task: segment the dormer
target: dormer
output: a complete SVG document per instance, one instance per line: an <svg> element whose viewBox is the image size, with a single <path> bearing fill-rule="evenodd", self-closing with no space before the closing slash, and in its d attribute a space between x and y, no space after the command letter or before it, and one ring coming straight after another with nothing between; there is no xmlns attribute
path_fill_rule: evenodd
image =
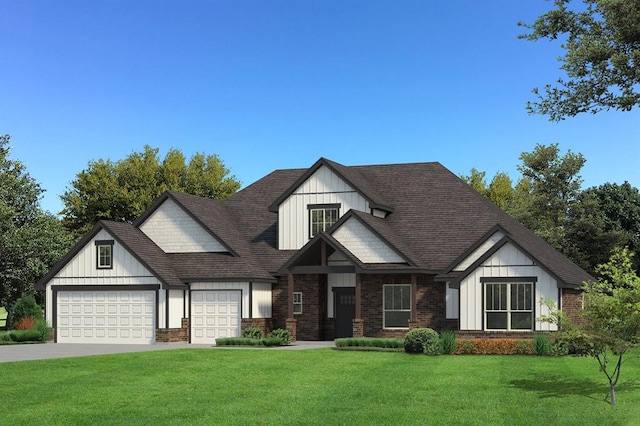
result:
<svg viewBox="0 0 640 426"><path fill-rule="evenodd" d="M383 199L376 190L358 170L357 167L347 167L323 158L321 158L310 168L270 206L270 211L278 212L278 249L283 250L296 250L301 248L318 233L327 230L340 219L340 217L350 210L356 210L384 218L394 210L381 200Z"/></svg>

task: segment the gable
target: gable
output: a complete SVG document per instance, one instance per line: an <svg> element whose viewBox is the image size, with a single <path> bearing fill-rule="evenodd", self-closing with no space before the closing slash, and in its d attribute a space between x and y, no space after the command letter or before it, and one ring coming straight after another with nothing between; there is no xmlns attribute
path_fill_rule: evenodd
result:
<svg viewBox="0 0 640 426"><path fill-rule="evenodd" d="M228 250L215 238L188 214L175 202L170 198L168 198L146 218L139 228L145 234L166 253L213 252L227 252Z"/></svg>
<svg viewBox="0 0 640 426"><path fill-rule="evenodd" d="M301 249L310 239L310 229L309 206L337 205L340 217L351 209L369 212L370 208L369 202L359 193L329 168L323 165L319 168L297 187L278 207L278 238L280 250Z"/></svg>
<svg viewBox="0 0 640 426"><path fill-rule="evenodd" d="M390 246L358 220L353 218L349 218L337 229L331 235L363 263L406 263L404 259Z"/></svg>
<svg viewBox="0 0 640 426"><path fill-rule="evenodd" d="M82 284L86 285L97 284L122 284L159 283L153 274L107 231L102 229L92 238L52 277L51 281L60 284ZM113 240L113 269L97 269L96 241L105 240Z"/></svg>
<svg viewBox="0 0 640 426"><path fill-rule="evenodd" d="M506 235L501 231L497 231L488 238L470 254L466 257L457 265L451 270L455 271L464 271L481 257L485 253Z"/></svg>

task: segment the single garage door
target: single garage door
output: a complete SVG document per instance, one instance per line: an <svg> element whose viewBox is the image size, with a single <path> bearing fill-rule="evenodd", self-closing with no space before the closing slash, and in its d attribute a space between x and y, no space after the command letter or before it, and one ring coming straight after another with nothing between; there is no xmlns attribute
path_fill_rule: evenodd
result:
<svg viewBox="0 0 640 426"><path fill-rule="evenodd" d="M240 335L241 325L241 292L237 290L228 291L216 290L208 291L193 291L191 294L191 343L208 344L214 344L216 338L231 337L236 337Z"/></svg>
<svg viewBox="0 0 640 426"><path fill-rule="evenodd" d="M107 343L150 344L154 343L155 324L155 291L59 291L57 295L57 322L56 339L58 343Z"/></svg>

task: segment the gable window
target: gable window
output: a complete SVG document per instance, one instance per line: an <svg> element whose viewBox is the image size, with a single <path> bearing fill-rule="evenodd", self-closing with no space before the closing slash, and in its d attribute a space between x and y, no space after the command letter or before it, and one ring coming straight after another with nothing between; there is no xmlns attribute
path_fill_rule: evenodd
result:
<svg viewBox="0 0 640 426"><path fill-rule="evenodd" d="M529 282L497 282L499 283L485 282L485 330L533 330L534 323L533 300L533 283Z"/></svg>
<svg viewBox="0 0 640 426"><path fill-rule="evenodd" d="M294 292L293 295L293 313L298 315L302 314L302 292Z"/></svg>
<svg viewBox="0 0 640 426"><path fill-rule="evenodd" d="M411 314L411 284L401 284L397 285L383 285L383 328L408 328L408 324Z"/></svg>
<svg viewBox="0 0 640 426"><path fill-rule="evenodd" d="M113 250L114 240L101 240L95 242L96 248L96 265L97 269L113 269Z"/></svg>
<svg viewBox="0 0 640 426"><path fill-rule="evenodd" d="M317 233L325 231L338 221L339 215L340 204L332 204L328 205L308 205L309 212L310 234L310 238L313 238Z"/></svg>

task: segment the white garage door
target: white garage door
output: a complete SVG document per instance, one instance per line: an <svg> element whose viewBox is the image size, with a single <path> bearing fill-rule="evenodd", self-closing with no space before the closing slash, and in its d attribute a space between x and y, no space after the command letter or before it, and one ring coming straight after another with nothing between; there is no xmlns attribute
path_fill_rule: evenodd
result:
<svg viewBox="0 0 640 426"><path fill-rule="evenodd" d="M59 291L57 295L57 323L56 338L58 343L113 343L146 344L154 343L155 321L155 291Z"/></svg>
<svg viewBox="0 0 640 426"><path fill-rule="evenodd" d="M213 291L193 291L191 294L191 343L214 344L216 338L230 337L236 337L240 335L241 325L241 292L236 290L232 291L226 291L217 290Z"/></svg>

